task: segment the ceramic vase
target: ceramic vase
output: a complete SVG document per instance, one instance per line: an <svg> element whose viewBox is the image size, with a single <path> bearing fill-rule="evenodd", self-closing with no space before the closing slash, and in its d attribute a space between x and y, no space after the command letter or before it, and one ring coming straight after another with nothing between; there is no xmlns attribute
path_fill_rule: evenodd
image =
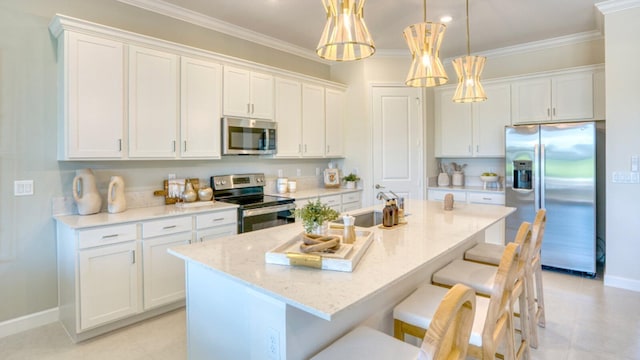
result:
<svg viewBox="0 0 640 360"><path fill-rule="evenodd" d="M213 191L211 187L205 186L206 187L201 187L198 191L198 199L201 201L208 201L212 200L213 196Z"/></svg>
<svg viewBox="0 0 640 360"><path fill-rule="evenodd" d="M126 201L124 189L124 179L120 176L112 176L110 180L108 188L107 201L107 208L109 213L118 213L122 212L126 210Z"/></svg>
<svg viewBox="0 0 640 360"><path fill-rule="evenodd" d="M437 182L438 186L444 187L445 186L449 186L449 176L447 173L443 172L439 174L437 178Z"/></svg>
<svg viewBox="0 0 640 360"><path fill-rule="evenodd" d="M452 176L452 185L455 186L463 186L464 184L464 175L463 173L459 171L455 171Z"/></svg>
<svg viewBox="0 0 640 360"><path fill-rule="evenodd" d="M80 169L76 171L76 175L73 180L73 197L80 215L88 215L97 213L100 211L102 204L102 200L98 191L94 174L91 169Z"/></svg>

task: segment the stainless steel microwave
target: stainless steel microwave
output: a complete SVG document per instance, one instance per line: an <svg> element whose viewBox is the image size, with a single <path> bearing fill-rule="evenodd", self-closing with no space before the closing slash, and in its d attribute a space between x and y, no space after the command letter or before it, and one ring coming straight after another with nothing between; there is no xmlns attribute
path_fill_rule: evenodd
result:
<svg viewBox="0 0 640 360"><path fill-rule="evenodd" d="M222 120L222 155L255 155L276 154L276 136L277 124L273 121L242 118L223 117Z"/></svg>

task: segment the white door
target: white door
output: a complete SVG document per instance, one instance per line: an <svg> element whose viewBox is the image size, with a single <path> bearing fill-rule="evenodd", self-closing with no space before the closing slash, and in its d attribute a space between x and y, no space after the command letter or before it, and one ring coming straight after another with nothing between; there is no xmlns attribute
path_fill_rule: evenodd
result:
<svg viewBox="0 0 640 360"><path fill-rule="evenodd" d="M189 243L191 239L191 232L183 233L143 240L143 270L144 292L144 309L146 310L180 300L185 297L185 275L184 271L185 267L183 260L168 253L168 248Z"/></svg>
<svg viewBox="0 0 640 360"><path fill-rule="evenodd" d="M423 179L424 175L424 159L422 108L422 89L406 87L373 87L372 93L373 115L373 185L374 205L381 202L374 197L381 191L392 191L398 195L407 198L424 199Z"/></svg>

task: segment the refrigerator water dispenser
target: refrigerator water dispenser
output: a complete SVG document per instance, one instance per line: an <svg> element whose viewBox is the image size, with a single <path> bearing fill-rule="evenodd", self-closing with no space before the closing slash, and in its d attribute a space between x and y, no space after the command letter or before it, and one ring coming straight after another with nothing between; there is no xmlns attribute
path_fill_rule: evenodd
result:
<svg viewBox="0 0 640 360"><path fill-rule="evenodd" d="M532 190L532 161L528 160L513 160L513 189L521 189Z"/></svg>

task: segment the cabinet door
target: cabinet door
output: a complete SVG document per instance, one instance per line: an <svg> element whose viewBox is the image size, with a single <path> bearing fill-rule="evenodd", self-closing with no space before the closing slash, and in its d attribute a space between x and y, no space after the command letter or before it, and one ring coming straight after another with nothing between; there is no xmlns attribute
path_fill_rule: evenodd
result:
<svg viewBox="0 0 640 360"><path fill-rule="evenodd" d="M272 120L274 119L274 81L273 76L259 73L251 73L251 83L250 87L251 91L251 117Z"/></svg>
<svg viewBox="0 0 640 360"><path fill-rule="evenodd" d="M504 127L511 124L511 101L510 84L491 84L484 87L487 97L486 101L473 104L472 113L473 111L474 156L483 157L504 157Z"/></svg>
<svg viewBox="0 0 640 360"><path fill-rule="evenodd" d="M589 71L556 76L552 77L552 104L553 102L552 116L553 120L588 120L594 118L593 83L593 72Z"/></svg>
<svg viewBox="0 0 640 360"><path fill-rule="evenodd" d="M79 251L79 286L80 302L79 306L80 316L80 330L84 330L138 313L138 259L136 255L136 242L130 242L88 249Z"/></svg>
<svg viewBox="0 0 640 360"><path fill-rule="evenodd" d="M122 148L124 117L124 47L122 43L71 32L67 32L60 53L65 55L61 66L64 66L64 94L65 101L64 110L64 141L60 142L59 159L106 158L118 159L122 157Z"/></svg>
<svg viewBox="0 0 640 360"><path fill-rule="evenodd" d="M221 97L222 86L221 71L221 66L215 63L183 57L181 61L181 115L180 119L181 129L181 146L180 157L185 158L212 158L219 159L221 155Z"/></svg>
<svg viewBox="0 0 640 360"><path fill-rule="evenodd" d="M544 77L513 82L512 87L512 124L542 122L551 119L551 87L549 78Z"/></svg>
<svg viewBox="0 0 640 360"><path fill-rule="evenodd" d="M326 89L325 95L326 107L325 105L326 112L325 116L326 120L325 129L326 148L325 155L328 157L340 157L344 156L344 130L345 108L344 92L330 89Z"/></svg>
<svg viewBox="0 0 640 360"><path fill-rule="evenodd" d="M225 66L223 70L223 114L229 116L247 116L250 114L251 106L250 92L251 82L251 73L247 70Z"/></svg>
<svg viewBox="0 0 640 360"><path fill-rule="evenodd" d="M303 156L308 157L323 157L325 152L325 115L324 88L319 86L304 84L302 87L302 132Z"/></svg>
<svg viewBox="0 0 640 360"><path fill-rule="evenodd" d="M302 146L301 142L302 122L302 95L301 84L296 81L277 78L275 84L276 102L275 115L275 119L277 123L277 152L276 157L300 157Z"/></svg>
<svg viewBox="0 0 640 360"><path fill-rule="evenodd" d="M452 98L454 93L454 89L436 92L436 134L440 135L436 137L436 155L444 157L449 156L472 156L472 137L471 114L471 104L465 104L453 103Z"/></svg>
<svg viewBox="0 0 640 360"><path fill-rule="evenodd" d="M178 104L178 59L176 55L139 47L131 46L129 54L129 156L133 158L174 158L176 154L176 148L178 116L177 108Z"/></svg>
<svg viewBox="0 0 640 360"><path fill-rule="evenodd" d="M171 247L190 243L191 237L191 232L177 234L147 239L143 239L143 270L144 292L144 309L146 310L174 302L185 298L185 276L184 271L185 265L183 260L168 253L167 249Z"/></svg>

